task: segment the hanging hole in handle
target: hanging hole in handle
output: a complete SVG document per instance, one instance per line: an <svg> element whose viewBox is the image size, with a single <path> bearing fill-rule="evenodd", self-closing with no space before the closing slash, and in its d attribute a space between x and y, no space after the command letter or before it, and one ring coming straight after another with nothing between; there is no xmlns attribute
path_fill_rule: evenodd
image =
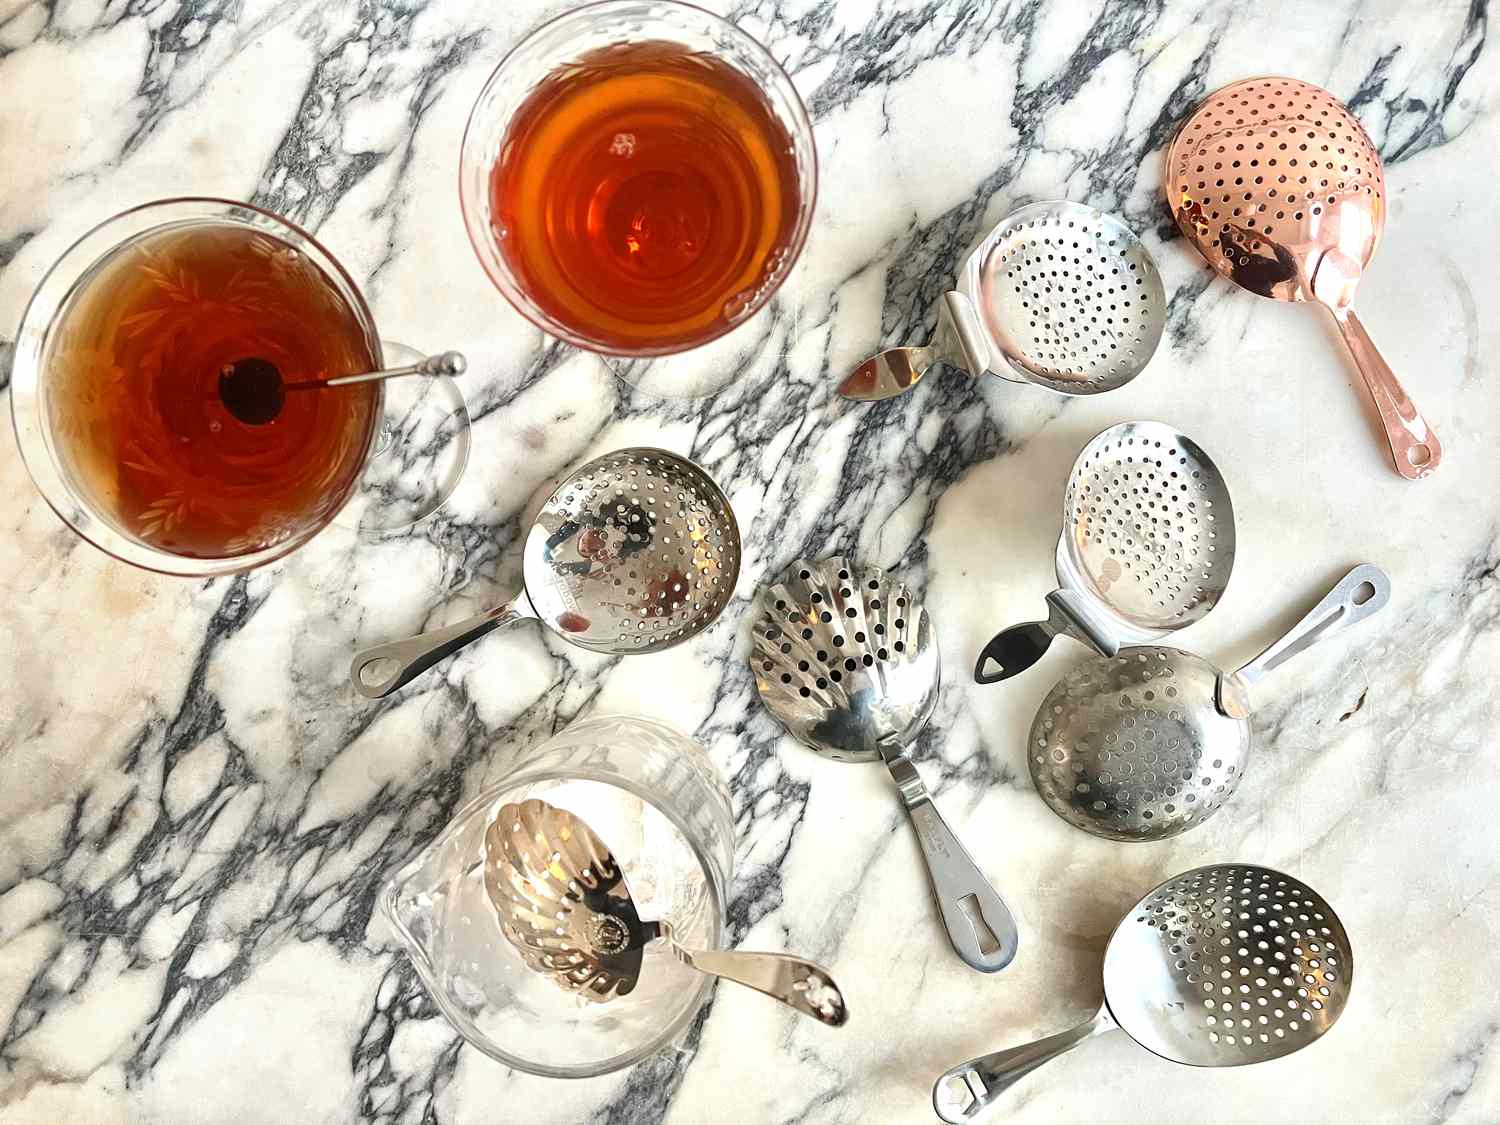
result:
<svg viewBox="0 0 1500 1125"><path fill-rule="evenodd" d="M1430 447L1422 443L1418 443L1409 447L1406 451L1406 457L1410 465L1414 467L1422 467L1430 462L1432 455Z"/></svg>
<svg viewBox="0 0 1500 1125"><path fill-rule="evenodd" d="M971 893L961 898L958 904L961 910L974 933L981 955L988 956L1000 950L1001 944L984 918L977 895Z"/></svg>
<svg viewBox="0 0 1500 1125"><path fill-rule="evenodd" d="M952 1074L942 1081L944 1121L953 1121L953 1118L968 1118L980 1109L980 1105L989 1092L976 1069L970 1068L962 1074Z"/></svg>
<svg viewBox="0 0 1500 1125"><path fill-rule="evenodd" d="M378 657L365 662L359 669L358 675L361 683L367 687L376 688L381 686L394 678L400 670L400 662L391 657Z"/></svg>
<svg viewBox="0 0 1500 1125"><path fill-rule="evenodd" d="M1377 592L1373 583L1366 581L1358 586L1351 594L1351 601L1356 605L1364 605L1375 596Z"/></svg>

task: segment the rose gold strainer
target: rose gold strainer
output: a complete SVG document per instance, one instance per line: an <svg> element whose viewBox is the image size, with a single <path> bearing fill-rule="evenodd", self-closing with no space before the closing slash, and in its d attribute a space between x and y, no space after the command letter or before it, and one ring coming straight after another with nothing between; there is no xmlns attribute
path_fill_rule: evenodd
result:
<svg viewBox="0 0 1500 1125"><path fill-rule="evenodd" d="M1238 81L1210 95L1180 129L1168 151L1164 182L1170 206L1181 230L1217 271L1247 290L1283 301L1316 301L1331 311L1381 417L1397 472L1409 479L1423 478L1438 467L1443 447L1372 343L1352 308L1355 289L1380 239L1385 219L1385 192L1381 159L1358 121L1343 104L1322 89L1295 79L1271 77Z"/></svg>

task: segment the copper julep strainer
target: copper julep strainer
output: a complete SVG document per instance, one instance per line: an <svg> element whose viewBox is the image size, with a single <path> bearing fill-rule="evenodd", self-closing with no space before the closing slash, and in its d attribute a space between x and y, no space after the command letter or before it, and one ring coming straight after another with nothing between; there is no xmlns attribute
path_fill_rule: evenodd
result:
<svg viewBox="0 0 1500 1125"><path fill-rule="evenodd" d="M1365 131L1346 106L1320 88L1291 78L1265 77L1236 82L1208 96L1182 126L1169 148L1165 165L1165 188L1170 208L1184 235L1218 272L1251 292L1283 301L1316 301L1332 313L1381 418L1397 473L1410 480L1427 476L1439 466L1443 447L1371 341L1352 307L1356 287L1378 244L1385 223L1386 199L1381 159Z"/></svg>

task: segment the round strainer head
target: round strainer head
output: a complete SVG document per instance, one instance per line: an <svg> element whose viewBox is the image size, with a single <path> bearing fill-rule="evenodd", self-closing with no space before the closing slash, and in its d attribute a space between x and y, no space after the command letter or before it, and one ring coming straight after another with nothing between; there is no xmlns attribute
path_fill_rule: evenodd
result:
<svg viewBox="0 0 1500 1125"><path fill-rule="evenodd" d="M1200 657L1165 646L1124 648L1115 658L1090 658L1058 682L1041 703L1029 735L1028 764L1035 788L1053 811L1074 826L1101 837L1122 841L1157 840L1174 836L1213 814L1234 792L1245 771L1250 748L1248 722L1223 715L1214 704L1219 669Z"/></svg>
<svg viewBox="0 0 1500 1125"><path fill-rule="evenodd" d="M1099 434L1082 450L1071 472L1064 497L1064 526L1059 578L1067 585L1070 570L1099 602L1133 629L1157 634L1193 623L1211 611L1229 582L1235 551L1235 523L1228 489L1216 466L1199 446L1184 435L1160 423L1145 421L1119 424Z"/></svg>
<svg viewBox="0 0 1500 1125"><path fill-rule="evenodd" d="M1210 94L1184 124L1169 148L1165 170L1168 202L1183 232L1217 271L1251 291L1285 300L1311 300L1310 271L1323 251L1332 247L1366 265L1373 254L1384 226L1385 192L1381 159L1362 126L1343 104L1325 90L1294 78L1268 77L1238 82Z"/></svg>
<svg viewBox="0 0 1500 1125"><path fill-rule="evenodd" d="M574 645L614 654L655 651L686 639L712 623L733 594L740 563L740 538L732 509L718 485L695 463L660 448L630 448L607 453L576 470L544 503L526 542L523 572L527 595L540 618Z"/></svg>
<svg viewBox="0 0 1500 1125"><path fill-rule="evenodd" d="M1318 893L1290 875L1254 865L1218 864L1185 872L1154 889L1119 922L1106 951L1103 970L1107 1006L1116 1023L1141 1045L1172 1061L1197 1066L1234 1066L1265 1061L1294 1052L1322 1036L1341 1015L1350 993L1353 965L1350 941L1336 913Z"/></svg>
<svg viewBox="0 0 1500 1125"><path fill-rule="evenodd" d="M985 328L1013 371L1022 379L1067 394L1091 394L1117 389L1132 380L1150 361L1164 328L1166 306L1162 283L1153 259L1133 233L1119 219L1075 202L1051 201L1025 206L1003 219L968 260L959 287L978 309Z"/></svg>

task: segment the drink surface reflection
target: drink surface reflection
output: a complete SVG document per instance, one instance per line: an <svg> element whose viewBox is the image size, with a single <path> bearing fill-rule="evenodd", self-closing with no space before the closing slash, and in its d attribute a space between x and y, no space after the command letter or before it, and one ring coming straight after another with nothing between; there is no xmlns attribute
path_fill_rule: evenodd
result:
<svg viewBox="0 0 1500 1125"><path fill-rule="evenodd" d="M713 339L757 307L788 266L802 202L792 138L751 78L719 58L664 41L607 46L557 70L537 86L511 119L490 176L491 230L504 258L543 312L604 350L679 350Z"/></svg>

